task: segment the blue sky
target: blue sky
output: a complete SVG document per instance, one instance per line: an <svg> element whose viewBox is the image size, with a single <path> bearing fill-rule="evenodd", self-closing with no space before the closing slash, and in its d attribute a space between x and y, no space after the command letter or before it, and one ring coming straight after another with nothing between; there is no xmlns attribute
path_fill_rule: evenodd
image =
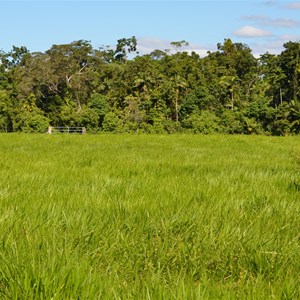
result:
<svg viewBox="0 0 300 300"><path fill-rule="evenodd" d="M119 0L104 1L100 0L89 1L77 0L47 0L26 1L28 0L11 1L0 0L1 15L0 20L0 50L9 51L13 45L20 46L26 46L31 52L48 50L53 44L69 43L76 40L82 39L90 41L95 48L105 45L114 46L119 38L137 36L140 54L148 53L155 49L172 49L169 42L185 40L191 44L185 50L193 50L204 56L207 50L215 50L217 43L222 43L225 38L230 38L235 42L240 42L249 45L256 56L265 52L280 53L283 43L290 41L300 41L300 1L246 0L206 0L191 1L167 0L162 1L156 0L149 1L137 0L133 1Z"/></svg>

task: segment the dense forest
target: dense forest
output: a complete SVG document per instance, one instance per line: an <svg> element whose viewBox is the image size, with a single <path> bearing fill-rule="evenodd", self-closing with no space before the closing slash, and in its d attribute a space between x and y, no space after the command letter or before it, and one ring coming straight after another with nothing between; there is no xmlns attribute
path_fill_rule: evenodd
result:
<svg viewBox="0 0 300 300"><path fill-rule="evenodd" d="M166 133L180 132L209 134L215 133L283 135L300 133L300 85L299 81L300 67L300 42L287 42L282 53L278 55L266 53L257 58L253 56L252 51L247 45L226 39L217 45L217 50L202 58L194 52L190 53L183 51L184 41L170 43L173 51L156 50L146 55L138 55L137 50L137 41L135 36L118 40L115 48L105 47L94 49L89 41L81 40L69 44L55 45L45 52L31 52L25 47L15 47L9 52L0 51L0 131L46 132L48 126L85 126L89 132L125 132Z"/></svg>

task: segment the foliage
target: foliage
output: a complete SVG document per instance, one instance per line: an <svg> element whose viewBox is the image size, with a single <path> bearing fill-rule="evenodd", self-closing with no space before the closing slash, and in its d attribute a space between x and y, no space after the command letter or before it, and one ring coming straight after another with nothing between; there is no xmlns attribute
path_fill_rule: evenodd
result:
<svg viewBox="0 0 300 300"><path fill-rule="evenodd" d="M103 131L108 132L118 132L121 128L121 122L117 114L112 111L106 114L103 121L102 126Z"/></svg>
<svg viewBox="0 0 300 300"><path fill-rule="evenodd" d="M49 123L53 126L86 126L89 132L123 132L172 133L182 131L208 133L212 132L279 135L298 134L300 130L300 118L299 114L300 92L299 78L300 66L299 58L300 42L289 42L284 45L284 50L280 55L263 54L258 59L253 56L250 49L247 45L226 39L217 45L217 50L202 58L194 52L190 53L181 50L189 44L184 40L171 42L170 46L176 49L174 54L168 51L156 50L149 54L140 56L137 51L137 38L133 37L118 39L115 49L105 46L95 50L89 41L79 40L69 44L53 45L48 51L31 53L26 47L15 47L7 53L0 51L0 131L35 131ZM30 98L34 99L31 104L26 103Z"/></svg>
<svg viewBox="0 0 300 300"><path fill-rule="evenodd" d="M20 130L23 132L29 132L27 133L38 132L43 133L47 132L47 128L49 127L49 120L46 116L41 115L39 111L34 111L30 112L26 111L23 111L17 118L15 128L16 130Z"/></svg>
<svg viewBox="0 0 300 300"><path fill-rule="evenodd" d="M0 90L0 132L7 131L11 131L12 129L12 119L14 114L12 104L9 96L7 92L2 90Z"/></svg>
<svg viewBox="0 0 300 300"><path fill-rule="evenodd" d="M182 123L183 128L185 129L189 132L206 134L217 133L219 130L219 118L213 113L207 110L202 110L199 114L195 113L193 113L186 118Z"/></svg>

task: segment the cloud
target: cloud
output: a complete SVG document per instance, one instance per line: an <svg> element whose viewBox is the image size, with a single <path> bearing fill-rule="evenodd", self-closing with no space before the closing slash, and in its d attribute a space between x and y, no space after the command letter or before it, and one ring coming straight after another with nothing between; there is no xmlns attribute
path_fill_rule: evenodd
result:
<svg viewBox="0 0 300 300"><path fill-rule="evenodd" d="M265 1L264 4L268 6L276 6L277 5L277 1L273 0L267 0L269 1Z"/></svg>
<svg viewBox="0 0 300 300"><path fill-rule="evenodd" d="M152 37L138 37L137 40L137 48L140 54L142 54L142 55L151 53L152 51L157 49L162 50L169 49L170 47L170 42L168 41L162 40L158 38Z"/></svg>
<svg viewBox="0 0 300 300"><path fill-rule="evenodd" d="M263 40L261 43L256 43L256 42L249 44L249 46L252 50L253 55L258 58L262 54L266 53L267 52L273 54L280 54L284 49L283 45L288 42L291 41L295 41L300 39L300 35L279 35L277 36L273 36L270 40L266 41Z"/></svg>
<svg viewBox="0 0 300 300"><path fill-rule="evenodd" d="M251 26L245 26L233 32L234 35L238 37L247 37L251 38L260 37L264 37L271 36L272 34L271 32L267 31Z"/></svg>
<svg viewBox="0 0 300 300"><path fill-rule="evenodd" d="M285 7L289 9L298 10L300 10L300 2L293 2L288 4L285 6Z"/></svg>
<svg viewBox="0 0 300 300"><path fill-rule="evenodd" d="M283 27L290 28L300 26L300 22L295 20L283 18L273 19L269 17L265 16L261 15L263 16L245 16L241 18L243 19L255 22L256 23L262 25L274 27Z"/></svg>
<svg viewBox="0 0 300 300"><path fill-rule="evenodd" d="M278 40L279 40L283 43L285 43L289 41L298 41L300 38L300 34L296 35L290 34L284 34L286 35L282 35L278 36Z"/></svg>
<svg viewBox="0 0 300 300"><path fill-rule="evenodd" d="M138 52L142 55L149 54L153 51L158 49L164 51L168 49L170 54L171 53L175 53L176 51L172 45L171 46L171 41L165 40L155 37L138 37L137 40L137 48ZM191 43L190 42L189 46L185 46L180 50L190 53L194 51L194 52L198 54L202 57L207 56L207 52L213 50L213 47L209 46L203 46Z"/></svg>
<svg viewBox="0 0 300 300"><path fill-rule="evenodd" d="M262 39L256 40L254 39L248 43L247 43L251 50L253 55L258 58L263 54L267 52L273 54L280 54L284 49L283 45L289 41L296 41L300 39L300 35L290 35L274 35L268 36L268 39ZM157 49L162 50L170 49L170 53L175 53L175 49L170 45L171 41L165 40L155 37L138 37L137 40L138 46L138 50L141 55L149 54L153 51ZM200 57L204 57L208 55L207 51L213 52L217 50L215 45L199 45L190 43L190 45L181 49L189 53L193 51L200 55Z"/></svg>

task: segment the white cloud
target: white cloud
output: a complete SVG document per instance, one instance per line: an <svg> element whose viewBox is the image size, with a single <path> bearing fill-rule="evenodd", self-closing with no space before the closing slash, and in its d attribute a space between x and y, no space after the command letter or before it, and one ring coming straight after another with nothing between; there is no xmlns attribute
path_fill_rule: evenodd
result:
<svg viewBox="0 0 300 300"><path fill-rule="evenodd" d="M300 8L300 2L292 2L294 3L290 3L286 5L286 8L295 10L299 10Z"/></svg>
<svg viewBox="0 0 300 300"><path fill-rule="evenodd" d="M168 49L170 52L168 53L175 53L176 51L172 45L171 46L171 41L165 40L159 38L153 37L141 37L137 38L137 49L138 51L141 55L148 54L155 50L160 50L164 51ZM193 52L193 51L198 54L202 57L207 56L207 51L212 51L214 47L208 46L205 47L200 45L190 43L189 46L185 46L181 48L181 51L185 51L189 53Z"/></svg>
<svg viewBox="0 0 300 300"><path fill-rule="evenodd" d="M212 51L212 49L206 49L195 48L191 48L184 50L190 54L193 52L194 52L200 56L200 57L204 57L208 55L207 51L208 53L208 51Z"/></svg>
<svg viewBox="0 0 300 300"><path fill-rule="evenodd" d="M148 54L157 49L162 50L171 49L170 41L168 41L153 37L140 37L138 38L137 39L137 47L140 54Z"/></svg>
<svg viewBox="0 0 300 300"><path fill-rule="evenodd" d="M268 42L264 41L261 43L252 43L249 45L252 50L252 52L255 57L259 57L260 55L265 53L268 52L272 54L280 54L284 49L283 45L288 42L291 41L295 41L300 39L300 35L281 35L271 38Z"/></svg>
<svg viewBox="0 0 300 300"><path fill-rule="evenodd" d="M233 32L235 33L232 33L236 36L241 37L248 37L252 38L257 37L264 37L271 36L272 34L271 32L267 31L251 26L245 26L241 28Z"/></svg>
<svg viewBox="0 0 300 300"><path fill-rule="evenodd" d="M295 20L283 18L273 19L269 17L265 16L245 16L241 19L249 20L261 25L276 27L285 27L290 28L300 26L300 22Z"/></svg>
<svg viewBox="0 0 300 300"><path fill-rule="evenodd" d="M297 35L288 34L284 35L280 35L279 38L283 40L290 40L295 41L300 39L300 35L299 34Z"/></svg>
<svg viewBox="0 0 300 300"><path fill-rule="evenodd" d="M252 50L252 53L254 57L258 58L263 54L267 53L267 52L271 54L280 54L283 50L283 45L282 41L276 39L272 41L267 43L266 42L262 43L253 43L249 45Z"/></svg>
<svg viewBox="0 0 300 300"><path fill-rule="evenodd" d="M267 40L265 39L261 39L258 41L254 39L251 43L247 43L251 50L253 55L258 58L262 54L268 52L272 54L280 54L284 49L283 44L289 41L296 41L300 39L300 34L298 35L275 35L269 36ZM140 55L150 54L153 51L157 49L161 50L170 49L170 53L175 53L175 49L170 45L171 41L165 40L159 38L149 37L141 37L137 38L138 48ZM188 46L181 49L189 53L193 51L203 57L207 56L207 51L213 52L217 50L215 45L203 46L192 43Z"/></svg>

